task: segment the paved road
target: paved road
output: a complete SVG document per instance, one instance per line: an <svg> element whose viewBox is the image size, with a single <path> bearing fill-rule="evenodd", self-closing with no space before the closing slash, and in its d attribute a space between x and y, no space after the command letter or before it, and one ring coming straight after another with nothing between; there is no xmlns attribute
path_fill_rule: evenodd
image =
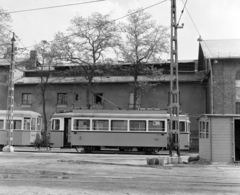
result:
<svg viewBox="0 0 240 195"><path fill-rule="evenodd" d="M175 166L170 165L164 166L150 166L146 164L146 159L152 156L138 155L95 154L60 153L28 152L16 152L14 153L0 153L0 195L12 194L17 195L28 195L32 194L47 195L59 194L70 195L80 194L91 195L117 195L124 194L129 195L148 194L148 195L161 194L240 194L240 166L236 165L217 164L213 165L195 164L183 164Z"/></svg>

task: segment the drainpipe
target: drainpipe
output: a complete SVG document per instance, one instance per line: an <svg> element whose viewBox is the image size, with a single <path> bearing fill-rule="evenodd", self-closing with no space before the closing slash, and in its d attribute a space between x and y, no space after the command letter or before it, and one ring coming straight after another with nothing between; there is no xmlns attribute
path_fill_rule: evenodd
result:
<svg viewBox="0 0 240 195"><path fill-rule="evenodd" d="M213 98L213 73L211 61L212 60L208 59L210 72L210 81L211 95L210 93L211 98L210 96L211 102L211 113L212 115L214 111Z"/></svg>

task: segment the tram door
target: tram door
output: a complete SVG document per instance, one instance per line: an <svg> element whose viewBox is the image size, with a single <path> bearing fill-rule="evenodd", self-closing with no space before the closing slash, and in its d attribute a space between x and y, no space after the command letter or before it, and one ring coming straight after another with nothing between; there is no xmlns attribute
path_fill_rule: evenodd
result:
<svg viewBox="0 0 240 195"><path fill-rule="evenodd" d="M63 139L64 147L71 147L71 118L64 118L64 134Z"/></svg>
<svg viewBox="0 0 240 195"><path fill-rule="evenodd" d="M234 136L235 138L235 161L240 161L240 120L235 120Z"/></svg>

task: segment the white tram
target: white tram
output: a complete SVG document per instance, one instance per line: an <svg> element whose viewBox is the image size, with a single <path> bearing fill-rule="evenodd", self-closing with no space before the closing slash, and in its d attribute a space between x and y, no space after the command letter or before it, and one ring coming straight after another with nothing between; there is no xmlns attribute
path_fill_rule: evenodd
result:
<svg viewBox="0 0 240 195"><path fill-rule="evenodd" d="M51 118L51 141L52 147L76 147L74 148L82 147L87 151L100 150L102 147L117 148L121 151L128 150L135 148L139 151L147 151L145 152L155 151L168 146L168 124L170 115L165 112L167 111L150 111L128 110L73 110L72 112L62 113L55 113ZM187 115L179 115L180 135L180 149L189 149L190 141L189 137L190 135L190 122Z"/></svg>
<svg viewBox="0 0 240 195"><path fill-rule="evenodd" d="M42 123L42 118L40 114L36 112L23 110L14 110L13 113L13 145L18 146L28 146L33 145L36 138L36 134L39 133L39 135L41 135ZM6 121L7 111L5 110L0 110L0 147L3 147L7 142Z"/></svg>

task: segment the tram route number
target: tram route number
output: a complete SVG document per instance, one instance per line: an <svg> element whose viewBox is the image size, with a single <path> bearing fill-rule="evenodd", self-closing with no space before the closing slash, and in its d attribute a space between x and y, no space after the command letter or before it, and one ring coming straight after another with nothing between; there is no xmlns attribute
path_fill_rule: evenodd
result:
<svg viewBox="0 0 240 195"><path fill-rule="evenodd" d="M159 139L157 138L153 139L156 141L159 141Z"/></svg>

